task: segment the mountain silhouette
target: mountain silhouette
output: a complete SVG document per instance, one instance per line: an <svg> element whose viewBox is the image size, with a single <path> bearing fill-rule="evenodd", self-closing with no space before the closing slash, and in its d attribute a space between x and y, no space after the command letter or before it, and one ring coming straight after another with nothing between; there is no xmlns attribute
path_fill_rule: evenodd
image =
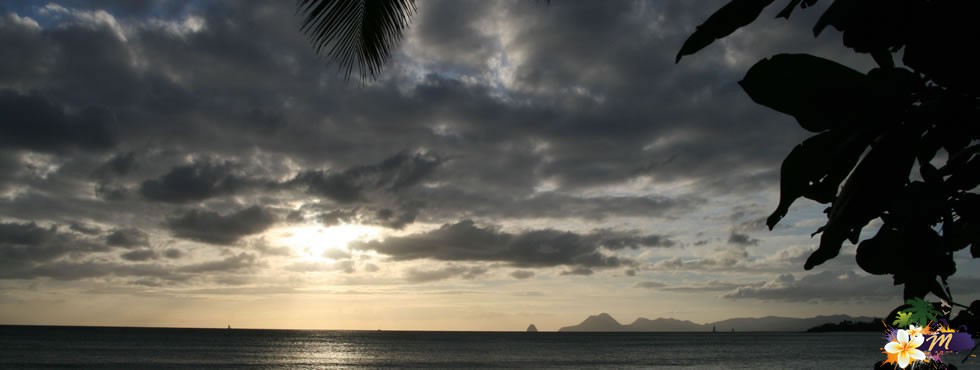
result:
<svg viewBox="0 0 980 370"><path fill-rule="evenodd" d="M624 326L617 321L610 315L606 313L601 313L598 315L592 315L579 324L573 327L564 327L558 330L560 331L623 331ZM571 330L565 330L570 328L575 328Z"/></svg>
<svg viewBox="0 0 980 370"><path fill-rule="evenodd" d="M854 317L846 315L828 315L805 318L796 318L772 316L768 316L760 318L734 318L715 322L711 324L718 326L718 331L734 329L737 331L805 331L815 326L819 326L828 323L837 323L847 320L857 322L865 322L873 320L873 318L864 316Z"/></svg>
<svg viewBox="0 0 980 370"><path fill-rule="evenodd" d="M607 313L602 313L590 316L579 324L560 328L560 332L672 332L701 331L710 332L714 326L719 332L732 331L792 331L801 332L813 327L828 323L835 323L847 320L858 322L871 321L871 317L840 315L819 316L807 318L797 318L770 316L758 318L735 318L704 324L699 324L689 321L670 318L659 318L655 319L637 318L633 323L626 325L620 323Z"/></svg>
<svg viewBox="0 0 980 370"><path fill-rule="evenodd" d="M706 325L699 324L685 320L680 320L669 318L659 318L651 320L644 318L637 318L634 322L626 326L625 325L626 331L702 331L707 330Z"/></svg>

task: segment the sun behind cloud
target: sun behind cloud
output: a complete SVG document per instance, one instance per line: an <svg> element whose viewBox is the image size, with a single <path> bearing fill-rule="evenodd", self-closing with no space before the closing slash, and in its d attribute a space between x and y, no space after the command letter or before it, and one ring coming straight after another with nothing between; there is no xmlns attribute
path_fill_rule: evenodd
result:
<svg viewBox="0 0 980 370"><path fill-rule="evenodd" d="M357 224L340 224L332 226L326 226L311 224L306 225L296 226L284 228L275 233L276 238L273 242L290 248L294 251L297 258L308 261L320 261L344 259L350 255L348 248L349 243L358 240L376 239L381 234L381 227Z"/></svg>

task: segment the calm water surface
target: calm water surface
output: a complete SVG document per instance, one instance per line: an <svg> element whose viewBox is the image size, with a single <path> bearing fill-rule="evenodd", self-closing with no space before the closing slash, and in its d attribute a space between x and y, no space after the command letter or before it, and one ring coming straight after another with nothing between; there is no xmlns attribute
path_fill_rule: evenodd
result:
<svg viewBox="0 0 980 370"><path fill-rule="evenodd" d="M752 368L787 369L793 368L868 369L884 356L878 352L884 343L878 333L550 333L351 331L319 331L62 327L36 327L0 326L0 368L248 368L540 368L686 368L711 369ZM959 369L980 369L977 359ZM963 355L954 358L958 367Z"/></svg>

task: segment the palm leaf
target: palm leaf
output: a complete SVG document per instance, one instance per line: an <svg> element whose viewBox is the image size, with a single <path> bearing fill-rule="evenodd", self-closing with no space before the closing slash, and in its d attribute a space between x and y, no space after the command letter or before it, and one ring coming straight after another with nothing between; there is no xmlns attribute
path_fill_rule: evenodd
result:
<svg viewBox="0 0 980 370"><path fill-rule="evenodd" d="M391 56L392 51L399 43L417 10L415 0L298 0L297 5L298 12L305 17L301 29L310 39L317 54L326 55L331 61L337 63L347 80L356 64L361 79L376 79Z"/></svg>

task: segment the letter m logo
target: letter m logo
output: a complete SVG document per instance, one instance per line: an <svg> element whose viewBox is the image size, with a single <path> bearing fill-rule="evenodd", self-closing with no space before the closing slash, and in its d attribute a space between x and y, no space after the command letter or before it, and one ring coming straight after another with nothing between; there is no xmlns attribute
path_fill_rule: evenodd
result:
<svg viewBox="0 0 980 370"><path fill-rule="evenodd" d="M936 334L931 336L926 340L931 342L929 347L929 351L933 351L934 347L938 344L943 350L948 350L948 348L953 336L952 333L944 333L942 334Z"/></svg>

